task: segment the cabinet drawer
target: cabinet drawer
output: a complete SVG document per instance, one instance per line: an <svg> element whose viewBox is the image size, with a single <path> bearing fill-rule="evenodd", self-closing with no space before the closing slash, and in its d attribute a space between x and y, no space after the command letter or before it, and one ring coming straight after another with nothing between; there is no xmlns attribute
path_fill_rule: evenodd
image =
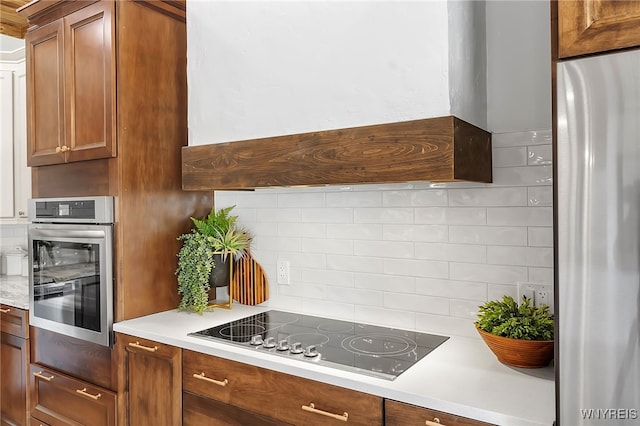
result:
<svg viewBox="0 0 640 426"><path fill-rule="evenodd" d="M36 364L31 364L30 375L32 399L31 404L31 415L51 425L78 424L96 426L116 424L116 394L110 391L70 377L51 369L44 368Z"/></svg>
<svg viewBox="0 0 640 426"><path fill-rule="evenodd" d="M0 305L0 331L6 333L19 337L24 338L29 338L28 315L28 311L26 310L16 308L6 305Z"/></svg>
<svg viewBox="0 0 640 426"><path fill-rule="evenodd" d="M359 392L278 372L195 352L183 350L183 389L187 391L226 403L282 421L297 424L314 425L343 424L348 419L348 424L382 425L382 398Z"/></svg>
<svg viewBox="0 0 640 426"><path fill-rule="evenodd" d="M31 417L29 423L30 426L50 426L46 423L41 421L34 417Z"/></svg>
<svg viewBox="0 0 640 426"><path fill-rule="evenodd" d="M483 422L439 411L429 409L412 405L391 400L385 400L385 425L394 426L426 425L431 426L490 426L490 424Z"/></svg>
<svg viewBox="0 0 640 426"><path fill-rule="evenodd" d="M214 426L218 425L231 426L242 426L246 425L257 426L270 426L283 425L282 422L268 417L239 408L235 406L217 401L187 392L183 392L183 426L198 426L203 425Z"/></svg>

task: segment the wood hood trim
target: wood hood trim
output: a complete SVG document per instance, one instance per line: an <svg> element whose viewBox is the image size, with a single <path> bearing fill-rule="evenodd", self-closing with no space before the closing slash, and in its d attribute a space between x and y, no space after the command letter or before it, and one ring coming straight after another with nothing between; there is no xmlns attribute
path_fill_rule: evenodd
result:
<svg viewBox="0 0 640 426"><path fill-rule="evenodd" d="M313 186L347 184L362 184L425 181L443 182L460 181L492 182L492 158L490 133L453 116L435 118L273 137L215 144L182 147L182 185L184 190L216 190L249 189L276 186Z"/></svg>

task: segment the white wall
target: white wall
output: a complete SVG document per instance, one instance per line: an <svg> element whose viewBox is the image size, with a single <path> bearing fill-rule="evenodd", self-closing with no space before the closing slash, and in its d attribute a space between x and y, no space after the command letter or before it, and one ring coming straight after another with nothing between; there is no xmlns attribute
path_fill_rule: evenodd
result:
<svg viewBox="0 0 640 426"><path fill-rule="evenodd" d="M492 1L486 7L487 69L507 76L490 75L482 89L481 72L456 79L461 90L487 90L488 105L484 111L493 134L494 184L436 184L424 183L293 189L264 189L253 192L215 192L216 207L234 205L240 221L255 233L253 253L267 271L272 291L268 306L426 331L477 337L472 325L478 305L487 299L515 293L517 281L552 282L552 225L550 97L543 94L550 90L548 27L548 2ZM437 31L440 21L426 11L439 2L351 2L339 7L363 7L360 19L370 22L389 16L393 31L354 32L355 9L351 9L349 19L332 19L321 2L291 2L277 10L282 19L293 16L300 26L270 26L276 19L267 9L271 3L212 3L197 10L198 19L194 18L194 3L188 3L190 143L201 144L364 124L364 117L396 121L426 116L430 96L446 98L448 94L426 87L438 79L425 79L423 71L426 66L444 69L445 57L425 62L423 52L447 36ZM292 280L289 286L276 284L276 260L290 260ZM264 55L247 56L240 40L265 38ZM214 32L194 49L194 19ZM402 4L404 8L380 14L375 8L389 8L391 4ZM345 82L361 81L380 90L359 91L360 85ZM325 26L308 26L311 11ZM324 36L338 28L339 38ZM323 38L314 36L326 26ZM519 90L527 83L525 97ZM367 100L357 106L353 99ZM526 46L513 41L527 40ZM476 28L485 27L475 19ZM457 52L474 53L461 48ZM331 56L336 49L343 53Z"/></svg>
<svg viewBox="0 0 640 426"><path fill-rule="evenodd" d="M484 44L484 4L471 1L391 1L387 2L285 1L211 1L189 3L187 9L189 102L189 145L195 145L435 117L452 114L486 129L486 80Z"/></svg>

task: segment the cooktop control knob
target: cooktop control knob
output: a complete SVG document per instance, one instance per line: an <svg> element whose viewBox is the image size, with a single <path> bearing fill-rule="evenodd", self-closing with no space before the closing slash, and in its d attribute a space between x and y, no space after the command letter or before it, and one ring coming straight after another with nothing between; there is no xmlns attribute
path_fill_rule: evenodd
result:
<svg viewBox="0 0 640 426"><path fill-rule="evenodd" d="M310 358L318 356L318 352L316 346L314 345L310 345L305 348L304 353L303 353L305 357L309 357Z"/></svg>
<svg viewBox="0 0 640 426"><path fill-rule="evenodd" d="M304 352L304 351L302 348L302 343L300 342L294 342L290 350L290 353L293 354L300 354Z"/></svg>
<svg viewBox="0 0 640 426"><path fill-rule="evenodd" d="M268 338L264 340L263 347L263 348L270 349L276 347L275 338L276 337L268 337Z"/></svg>
<svg viewBox="0 0 640 426"><path fill-rule="evenodd" d="M255 335L253 336L252 336L250 341L250 345L255 346L259 346L263 344L263 339L261 335Z"/></svg>
<svg viewBox="0 0 640 426"><path fill-rule="evenodd" d="M280 340L276 348L277 351L288 351L289 349L289 345L287 340Z"/></svg>

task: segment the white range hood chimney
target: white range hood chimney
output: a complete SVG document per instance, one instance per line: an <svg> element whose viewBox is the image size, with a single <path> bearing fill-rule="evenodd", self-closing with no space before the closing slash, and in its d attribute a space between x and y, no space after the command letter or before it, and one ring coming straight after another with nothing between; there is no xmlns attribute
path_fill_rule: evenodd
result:
<svg viewBox="0 0 640 426"><path fill-rule="evenodd" d="M481 129L487 129L485 2L473 0L363 1L212 1L187 1L189 146L207 145L291 135L443 117L453 117Z"/></svg>

